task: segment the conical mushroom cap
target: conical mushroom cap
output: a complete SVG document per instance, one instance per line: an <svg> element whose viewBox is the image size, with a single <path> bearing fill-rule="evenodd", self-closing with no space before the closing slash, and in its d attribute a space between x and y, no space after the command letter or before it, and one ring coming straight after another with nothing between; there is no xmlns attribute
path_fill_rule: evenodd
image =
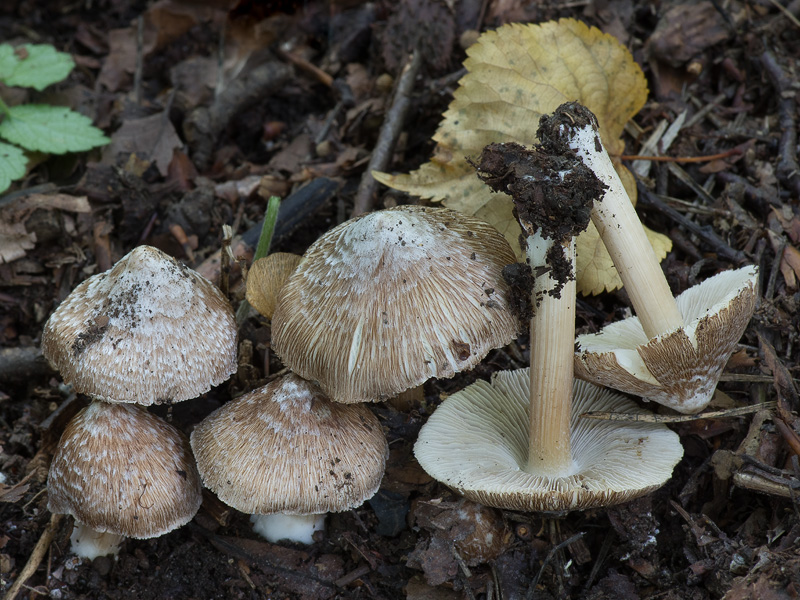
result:
<svg viewBox="0 0 800 600"><path fill-rule="evenodd" d="M332 402L314 385L293 374L289 374L224 405L201 422L191 434L191 443L204 485L217 494L223 502L245 513L264 514L279 512L294 514L313 514L344 511L360 505L377 491L383 475L388 447L379 421L365 405L347 405Z"/></svg>
<svg viewBox="0 0 800 600"><path fill-rule="evenodd" d="M446 378L475 366L491 349L505 345L516 336L519 324L509 309L509 289L502 277L502 267L516 261L515 255L501 234L484 222L447 209L412 206L402 206L354 218L329 231L309 248L300 264L282 289L272 321L272 345L289 369L316 383L334 400L347 403L385 400L432 377Z"/></svg>
<svg viewBox="0 0 800 600"><path fill-rule="evenodd" d="M722 272L687 290L675 299L685 324L683 329L648 340L637 316L605 326L599 333L579 336L575 364L575 375L586 380L639 396L669 407L681 413L694 413L703 409L711 400L722 371L749 323L757 301L757 267L749 266L740 269Z"/></svg>
<svg viewBox="0 0 800 600"><path fill-rule="evenodd" d="M99 532L109 532L139 539L157 537L189 522L197 512L202 501L200 480L187 439L176 429L161 419L136 406L95 401L78 413L66 427L51 463L48 479L48 509L55 514L70 514L78 521Z"/></svg>
<svg viewBox="0 0 800 600"><path fill-rule="evenodd" d="M663 485L670 477L683 452L678 436L661 424L641 422L625 423L580 418L580 414L589 410L647 413L625 397L581 381L575 381L571 422L572 467L560 476L541 476L528 462L529 408L529 368L495 373L491 384L481 380L449 397L439 406L421 430L414 450L416 458L428 474L468 498L482 504L510 510L558 512L617 504L631 500Z"/></svg>
<svg viewBox="0 0 800 600"><path fill-rule="evenodd" d="M113 402L128 402L146 405L181 401L197 397L228 378L236 369L236 325L232 308L219 289L197 273L155 248L140 245L124 257L110 271L92 276L77 286L50 317L45 325L42 337L43 354L77 392Z"/></svg>

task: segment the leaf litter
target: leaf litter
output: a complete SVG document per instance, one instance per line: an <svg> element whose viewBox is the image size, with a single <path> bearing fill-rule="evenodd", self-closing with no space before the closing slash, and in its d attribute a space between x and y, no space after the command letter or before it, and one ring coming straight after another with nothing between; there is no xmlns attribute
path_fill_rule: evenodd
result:
<svg viewBox="0 0 800 600"><path fill-rule="evenodd" d="M248 3L197 6L161 0L145 10L122 3L105 12L72 5L46 23L14 3L0 10L72 54L78 67L61 87L64 92L84 86L91 98L89 113L110 136L156 114L168 144L155 154L150 145L37 163L0 203L1 221L26 242L0 265L0 501L0 589L9 592L48 526L45 481L49 454L67 420L82 404L36 354L42 322L73 287L141 242L153 244L205 272L219 273L222 224L234 224L234 254L246 258L271 190L282 190L289 211L279 219L275 250L300 253L320 234L344 219L405 63L400 49L393 69L380 51L387 22L407 24L419 3L282 3L280 15ZM64 598L593 598L792 598L800 588L797 509L796 405L725 419L716 416L675 425L687 453L669 485L636 504L561 517L497 511L505 544L498 557L473 564L453 544L470 530L458 511L460 500L421 471L410 451L418 429L443 397L492 372L526 364L527 337L492 354L473 373L426 385L423 399L403 410L375 405L392 449L379 499L331 518L326 537L305 549L255 540L247 519L209 496L192 524L160 539L126 542L119 559L80 564L68 555L70 522L58 524L48 550L25 584L34 593ZM664 237L664 268L675 292L724 269L736 267L733 249L761 267L763 297L758 311L724 377L713 408L742 407L790 397L797 368L799 214L791 164L796 147L782 140L794 127L791 58L800 51L792 21L775 6L678 2L681 11L631 5L624 0L555 9L550 5L463 1L434 3L453 34L432 70L420 70L388 172L410 173L429 158L455 173L442 194L501 225L511 220L511 210L478 203L451 190L463 174L452 166L483 147L464 152L471 138L436 139L438 122L455 92L455 102L473 92L486 108L519 109L478 81L458 87L465 51L456 43L468 29L514 31L507 43L519 44L527 25L502 26L523 17L546 32L567 15L604 30L623 31L654 92L641 98L620 74L617 92L594 110L608 120L604 141L619 155L636 151L658 124L688 115L665 154L678 157L719 154L743 144L742 156L702 171L702 165L653 163L639 202L644 220ZM268 322L251 315L240 328L241 369L228 385L162 413L185 432L221 404L281 371L282 366L270 351ZM262 64L292 71L279 85L260 89L244 87L214 125L214 142L197 145L184 130L188 114L213 106L215 95L241 83ZM627 314L624 292L587 297L578 302L579 329L590 332ZM692 53L641 57L658 24L661 49L692 33ZM586 32L612 56L616 43L600 31L571 21L572 39L547 48L571 48ZM480 44L466 52L468 68L479 61L508 60ZM372 200L376 208L409 201L404 195L380 189ZM289 65L270 51L276 42L303 61ZM524 119L503 134L527 146ZM235 301L245 294L235 263L229 266ZM2 39L31 43L0 19ZM322 84L302 64L322 69L334 83ZM680 26L690 17L715 28L705 38L703 26ZM587 289L613 286L601 272ZM762 76L762 65L778 66L772 79ZM138 16L144 15L142 46L137 43ZM136 100L137 55L144 59ZM592 66L588 60L570 67L572 75ZM208 154L205 167L194 159L198 149ZM222 21L227 24L223 53L219 53ZM725 14L726 36L713 14ZM609 85L604 75L595 80L600 91ZM623 135L627 121L640 132Z"/></svg>

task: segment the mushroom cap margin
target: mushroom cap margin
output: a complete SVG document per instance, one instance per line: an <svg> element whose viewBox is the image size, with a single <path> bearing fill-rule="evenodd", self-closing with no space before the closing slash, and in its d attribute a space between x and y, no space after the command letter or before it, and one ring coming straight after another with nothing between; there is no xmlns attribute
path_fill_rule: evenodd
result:
<svg viewBox="0 0 800 600"><path fill-rule="evenodd" d="M140 539L158 537L189 522L197 512L202 501L200 479L186 436L158 417L137 406L94 401L75 416L65 428L50 466L48 477L48 508L52 513L72 515L76 520L99 532L108 532Z"/></svg>
<svg viewBox="0 0 800 600"><path fill-rule="evenodd" d="M626 502L660 487L669 479L683 452L678 436L661 424L643 422L625 423L580 418L581 413L591 410L647 413L631 401L620 395L581 381L575 381L571 422L572 470L559 477L538 476L528 467L529 395L529 368L495 373L491 383L480 381L449 397L439 406L421 430L414 449L417 460L428 474L471 500L487 505L510 510L559 512L605 506Z"/></svg>
<svg viewBox="0 0 800 600"><path fill-rule="evenodd" d="M149 246L139 246L118 261L111 270L93 276L80 283L51 315L44 327L42 338L42 354L78 392L112 402L127 402L145 405L176 402L194 398L226 380L236 371L237 328L231 305L218 288L198 273L157 249Z"/></svg>
<svg viewBox="0 0 800 600"><path fill-rule="evenodd" d="M401 206L356 217L327 232L308 249L302 260L281 291L272 321L272 347L291 370L316 383L335 401L348 403L386 400L433 377L446 378L475 366L491 349L504 346L517 336L519 321L509 308L509 289L501 274L503 267L516 261L514 252L501 234L487 223L448 209L417 206Z"/></svg>
<svg viewBox="0 0 800 600"><path fill-rule="evenodd" d="M695 413L706 407L711 400L722 371L748 325L758 299L756 266L750 266L722 272L685 291L675 299L685 324L683 329L648 340L637 316L605 326L599 333L577 336L579 349L575 356L575 376L653 401L683 413Z"/></svg>
<svg viewBox="0 0 800 600"><path fill-rule="evenodd" d="M205 419L192 431L191 442L203 483L225 503L245 513L268 514L279 512L290 514L314 514L343 511L359 506L376 492L383 476L389 446L377 417L363 404L348 405L332 402L314 385L291 373L222 406Z"/></svg>

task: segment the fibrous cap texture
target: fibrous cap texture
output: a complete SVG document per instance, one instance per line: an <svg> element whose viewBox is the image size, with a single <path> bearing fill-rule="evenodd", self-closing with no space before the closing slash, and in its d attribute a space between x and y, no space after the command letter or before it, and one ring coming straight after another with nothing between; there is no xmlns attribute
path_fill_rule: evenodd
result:
<svg viewBox="0 0 800 600"><path fill-rule="evenodd" d="M54 513L71 515L78 521L99 532L109 532L135 538L157 537L185 524L193 518L201 503L201 484L188 441L179 431L161 419L136 406L95 401L74 417L63 433L50 467L48 479L48 509Z"/></svg>
<svg viewBox="0 0 800 600"><path fill-rule="evenodd" d="M128 402L146 405L181 401L194 398L227 379L236 369L236 323L230 304L217 287L197 273L155 248L140 245L124 257L109 271L95 275L81 283L52 314L45 325L42 337L42 349L45 356L76 391L113 402Z"/></svg>
<svg viewBox="0 0 800 600"><path fill-rule="evenodd" d="M447 209L403 205L352 219L329 231L309 248L297 269L282 288L272 322L272 346L286 365L304 378L314 381L334 400L347 403L385 400L432 377L446 378L475 366L491 349L505 345L517 335L518 321L509 309L509 289L502 277L503 266L515 262L515 254L502 236L488 224Z"/></svg>
<svg viewBox="0 0 800 600"><path fill-rule="evenodd" d="M678 436L661 424L641 422L625 423L580 418L580 414L590 410L626 412L646 412L622 396L584 382L575 381L571 422L572 463L568 471L558 476L538 475L535 467L528 462L529 410L529 369L497 372L490 383L480 381L447 398L422 428L414 449L418 462L431 476L472 500L487 505L510 510L559 512L611 505L631 500L663 485L669 478L683 452Z"/></svg>
<svg viewBox="0 0 800 600"><path fill-rule="evenodd" d="M648 340L638 318L633 317L608 325L599 333L579 336L575 364L575 373L577 377L643 397L683 413L695 413L706 407L711 400L722 371L749 323L758 299L756 266L749 266L740 269L722 272L687 290L675 299L685 324L684 328Z"/></svg>
<svg viewBox="0 0 800 600"><path fill-rule="evenodd" d="M217 494L223 502L243 512L265 514L280 512L295 514L312 514L343 511L360 505L377 491L383 475L388 447L380 423L365 405L347 405L332 402L314 385L290 373L225 405L200 422L191 435L191 443L204 485Z"/></svg>

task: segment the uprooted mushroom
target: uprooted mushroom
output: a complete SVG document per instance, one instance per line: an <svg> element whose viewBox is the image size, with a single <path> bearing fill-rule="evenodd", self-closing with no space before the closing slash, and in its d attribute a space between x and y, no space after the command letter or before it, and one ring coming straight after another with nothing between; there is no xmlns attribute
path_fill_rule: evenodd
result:
<svg viewBox="0 0 800 600"><path fill-rule="evenodd" d="M501 508L558 512L624 502L664 484L683 453L677 434L655 423L609 423L577 418L585 409L645 412L621 396L584 382L573 383L575 312L575 235L588 225L592 201L600 196L605 186L574 156L553 157L540 149L528 151L516 144L499 144L486 147L479 163L479 174L493 189L511 194L520 223L527 237L525 250L528 262L536 277L531 297L535 312L530 324L531 346L531 369L497 372L490 383L480 381L447 398L422 428L414 452L420 464L433 477L475 501Z"/></svg>

